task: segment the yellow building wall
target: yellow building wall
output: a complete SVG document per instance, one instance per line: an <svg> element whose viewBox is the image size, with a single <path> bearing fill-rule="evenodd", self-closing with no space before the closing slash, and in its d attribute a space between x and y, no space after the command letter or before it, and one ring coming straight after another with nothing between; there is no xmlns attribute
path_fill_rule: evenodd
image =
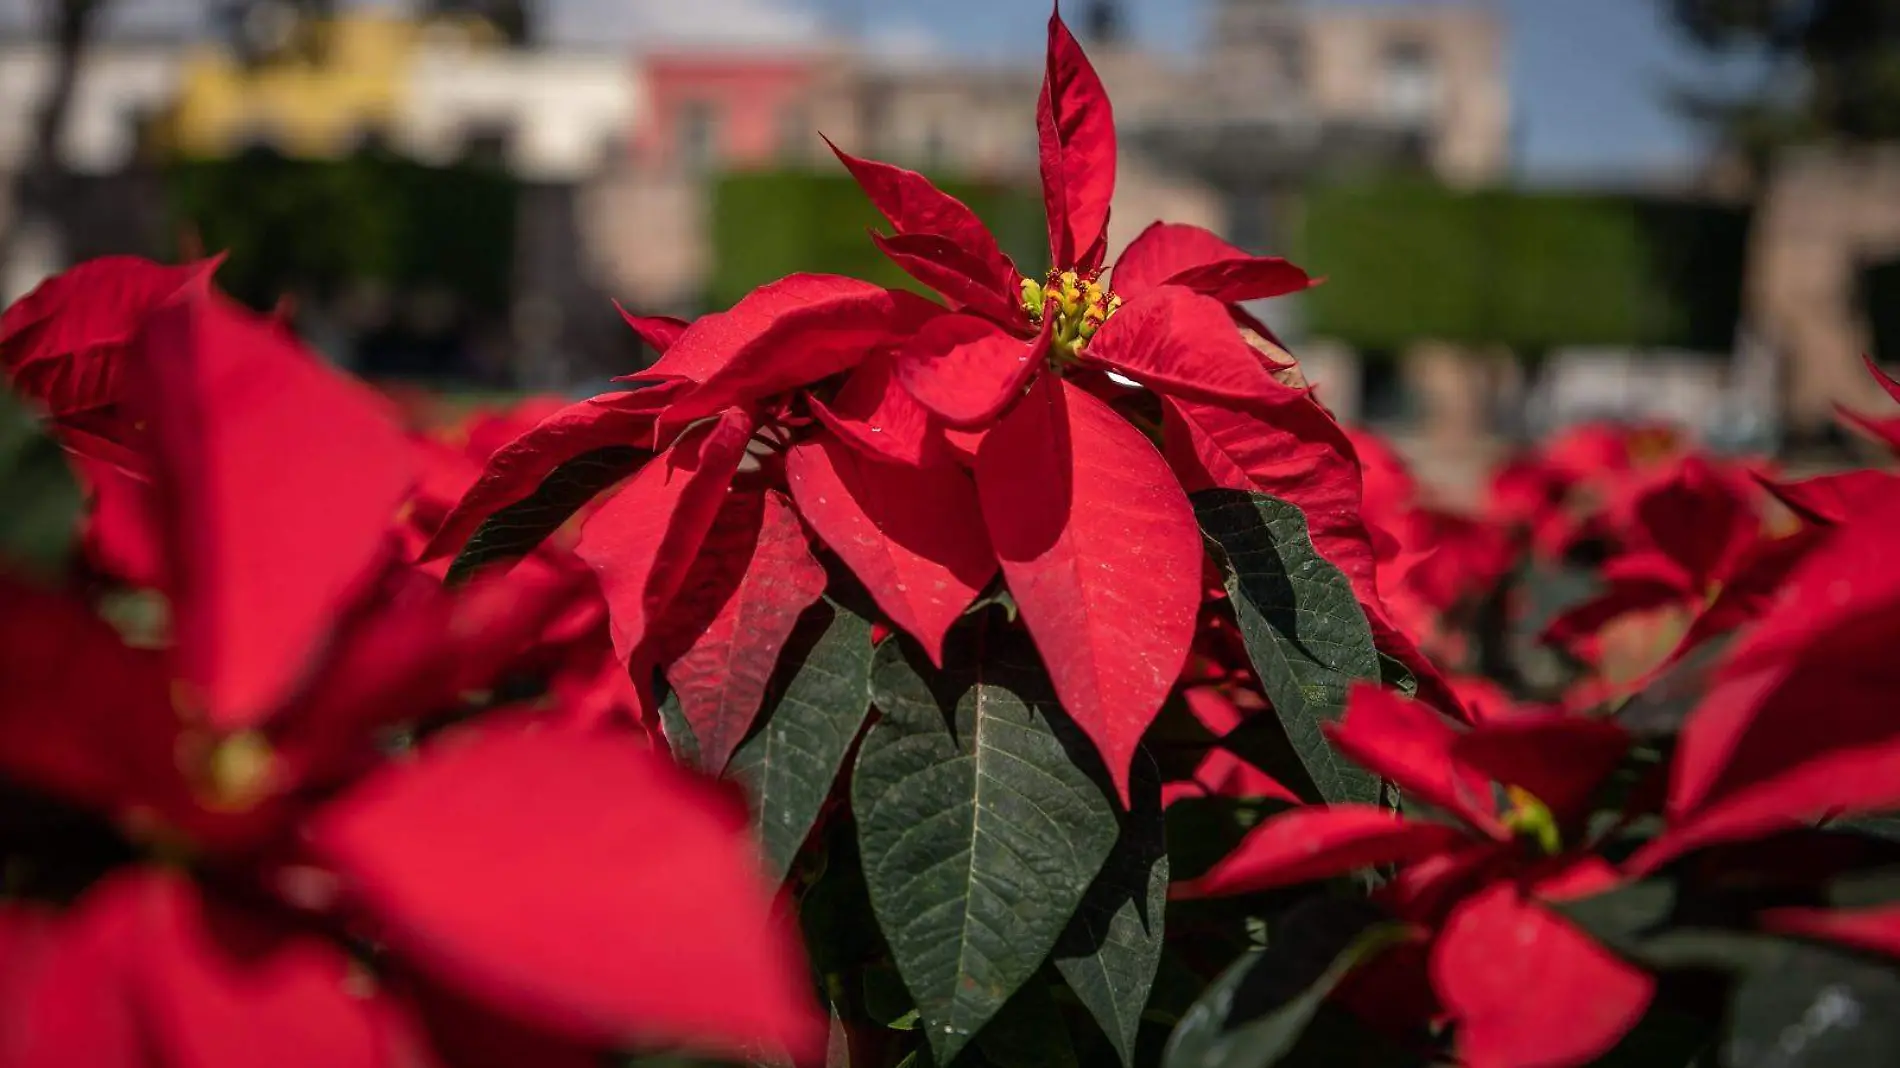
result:
<svg viewBox="0 0 1900 1068"><path fill-rule="evenodd" d="M192 157L224 157L252 144L270 144L286 155L302 158L334 158L352 153L367 133L389 130L403 104L411 64L424 34L461 36L470 44L493 44L498 38L485 23L421 23L367 12L302 29L324 41L320 63L292 54L248 68L221 45L200 45L187 58L181 79L179 96L166 124L171 150Z"/></svg>

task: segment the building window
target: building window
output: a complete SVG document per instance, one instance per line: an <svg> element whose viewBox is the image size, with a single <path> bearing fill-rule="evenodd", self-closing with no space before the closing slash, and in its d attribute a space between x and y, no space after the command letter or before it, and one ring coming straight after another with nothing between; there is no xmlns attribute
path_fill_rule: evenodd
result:
<svg viewBox="0 0 1900 1068"><path fill-rule="evenodd" d="M1388 116L1402 121L1415 122L1429 118L1435 110L1438 96L1438 76L1434 57L1424 43L1410 39L1401 39L1388 43L1384 53L1382 77L1382 103Z"/></svg>
<svg viewBox="0 0 1900 1068"><path fill-rule="evenodd" d="M681 166L690 171L697 172L711 169L717 161L720 114L716 103L705 100L689 100L680 105L677 117L677 159Z"/></svg>

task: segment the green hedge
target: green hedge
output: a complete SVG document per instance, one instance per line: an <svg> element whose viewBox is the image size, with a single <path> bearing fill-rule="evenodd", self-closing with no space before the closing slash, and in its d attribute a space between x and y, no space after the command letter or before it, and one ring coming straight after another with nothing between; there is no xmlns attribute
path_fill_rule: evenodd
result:
<svg viewBox="0 0 1900 1068"><path fill-rule="evenodd" d="M844 274L895 287L920 288L883 256L869 240L866 230L875 226L888 232L888 227L847 174L775 171L725 175L716 181L712 199L712 241L714 268L707 296L711 308L728 307L753 288L787 274L803 271ZM941 187L969 205L990 227L1021 269L1034 274L1046 269L1046 241L1040 197L1035 191L992 183L944 181Z"/></svg>
<svg viewBox="0 0 1900 1068"><path fill-rule="evenodd" d="M441 285L471 301L498 307L507 302L513 272L518 183L496 166L429 167L374 150L336 161L305 161L259 150L229 159L176 161L168 164L165 175L170 214L177 228L194 230L205 249L229 254L218 276L220 285L246 301L264 307L292 288L327 296L348 280L373 279L400 289L426 284Z"/></svg>
<svg viewBox="0 0 1900 1068"><path fill-rule="evenodd" d="M1566 344L1670 346L1713 351L1729 349L1738 316L1750 216L1744 211L1659 198L1504 191L1461 192L1408 180L1322 188L1305 195L1294 253L1303 266L1330 279L1310 295L1306 318L1311 331L1370 349L1392 349L1423 337L1470 344L1501 343L1529 352Z"/></svg>

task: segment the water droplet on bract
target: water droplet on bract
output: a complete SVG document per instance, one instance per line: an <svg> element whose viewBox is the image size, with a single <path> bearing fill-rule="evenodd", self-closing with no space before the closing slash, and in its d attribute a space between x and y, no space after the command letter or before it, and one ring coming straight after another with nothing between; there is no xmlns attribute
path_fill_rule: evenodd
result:
<svg viewBox="0 0 1900 1068"><path fill-rule="evenodd" d="M883 428L874 426L870 428L870 432L874 434L882 433Z"/></svg>

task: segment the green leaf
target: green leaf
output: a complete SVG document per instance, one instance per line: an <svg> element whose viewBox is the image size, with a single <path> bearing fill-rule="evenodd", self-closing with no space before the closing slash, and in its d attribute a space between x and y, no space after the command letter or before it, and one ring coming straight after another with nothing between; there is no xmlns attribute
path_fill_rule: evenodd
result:
<svg viewBox="0 0 1900 1068"><path fill-rule="evenodd" d="M1355 966L1407 937L1405 927L1361 903L1317 897L1294 907L1273 927L1269 947L1246 955L1213 982L1173 1032L1163 1057L1164 1068L1263 1068L1280 1063L1297 1045L1326 998Z"/></svg>
<svg viewBox="0 0 1900 1068"><path fill-rule="evenodd" d="M1605 945L1626 953L1635 953L1644 942L1663 929L1677 912L1679 888L1675 879L1668 877L1654 877L1621 884L1603 893L1585 897L1552 902L1553 907L1581 929Z"/></svg>
<svg viewBox="0 0 1900 1068"><path fill-rule="evenodd" d="M1343 715L1347 692L1354 681L1379 681L1383 672L1369 624L1346 577L1314 549L1303 514L1297 506L1257 492L1217 489L1191 495L1199 522L1225 572L1225 582L1251 661L1320 800L1377 803L1379 779L1345 760L1331 746L1319 728Z"/></svg>
<svg viewBox="0 0 1900 1068"><path fill-rule="evenodd" d="M878 962L867 967L862 972L863 1008L870 1019L890 1028L901 1030L914 1030L918 1014L909 994L895 968Z"/></svg>
<svg viewBox="0 0 1900 1068"><path fill-rule="evenodd" d="M1890 905L1900 899L1900 868L1884 866L1843 874L1827 881L1825 888L1826 903L1831 907L1851 909Z"/></svg>
<svg viewBox="0 0 1900 1068"><path fill-rule="evenodd" d="M1667 878L1653 878L1591 898L1559 904L1565 915L1615 950L1659 972L1701 972L1734 977L1721 1064L1734 1068L1900 1063L1900 975L1889 962L1875 962L1844 949L1749 931L1684 925L1681 912L1695 904L1681 902L1676 884ZM1843 888L1850 897L1859 888Z"/></svg>
<svg viewBox="0 0 1900 1068"><path fill-rule="evenodd" d="M676 762L687 767L697 767L699 759L697 739L690 724L685 718L683 709L678 695L669 689L663 696L658 709L663 735Z"/></svg>
<svg viewBox="0 0 1900 1068"><path fill-rule="evenodd" d="M462 583L483 567L525 556L598 494L635 471L649 453L636 447L615 445L593 450L567 461L548 474L530 495L495 512L477 529L449 567L444 580L450 584Z"/></svg>
<svg viewBox="0 0 1900 1068"><path fill-rule="evenodd" d="M1669 977L1666 976L1656 998L1640 1020L1614 1047L1593 1063L1593 1068L1715 1068L1713 1057L1720 1031L1719 1013L1696 1011L1667 1003Z"/></svg>
<svg viewBox="0 0 1900 1068"><path fill-rule="evenodd" d="M1020 988L977 1038L975 1045L979 1058L964 1057L957 1065L962 1068L975 1059L992 1068L1079 1068L1077 1058L1061 1013L1051 993L1049 983L1038 980Z"/></svg>
<svg viewBox="0 0 1900 1068"><path fill-rule="evenodd" d="M830 1006L826 1059L826 1068L850 1068L851 1061L850 1052L849 1032L835 1006Z"/></svg>
<svg viewBox="0 0 1900 1068"><path fill-rule="evenodd" d="M1771 967L1779 954L1774 937L1718 925L1722 917L1734 918L1734 904L1696 898L1685 900L1681 886L1670 876L1656 876L1591 897L1551 903L1554 908L1596 940L1621 955L1655 971L1689 970L1740 975L1762 967Z"/></svg>
<svg viewBox="0 0 1900 1068"><path fill-rule="evenodd" d="M66 567L84 498L58 444L45 434L34 411L10 393L0 390L0 556L9 567L41 575L56 575Z"/></svg>
<svg viewBox="0 0 1900 1068"><path fill-rule="evenodd" d="M977 1038L950 1062L953 1068L1079 1068L1079 1061L1060 1009L1052 995L1051 982L1040 977L1023 985L1009 1000ZM942 1063L933 1056L930 1047L922 1047L899 1064L899 1068L933 1068Z"/></svg>
<svg viewBox="0 0 1900 1068"><path fill-rule="evenodd" d="M1900 843L1900 817L1891 812L1831 821L1827 826L1833 830L1864 834L1890 843Z"/></svg>
<svg viewBox="0 0 1900 1068"><path fill-rule="evenodd" d="M1051 687L1024 635L998 624L993 613L960 625L951 634L940 673L910 641L888 641L878 651L873 673L873 698L883 714L863 743L854 774L852 798L869 898L901 974L917 1005L938 1063L949 1063L1043 963L1111 851L1119 834L1115 807L1072 754L1092 754L1085 739L1056 709Z"/></svg>
<svg viewBox="0 0 1900 1068"><path fill-rule="evenodd" d="M1235 850L1248 833L1265 819L1296 806L1281 799L1228 797L1221 795L1189 796L1179 798L1167 808L1165 816L1172 877L1178 880L1198 878Z"/></svg>
<svg viewBox="0 0 1900 1068"><path fill-rule="evenodd" d="M1053 954L1056 968L1104 1030L1125 1066L1133 1063L1136 1038L1161 956L1169 879L1169 866L1159 770L1145 750L1136 756L1131 783L1133 807L1124 815L1117 845L1057 943Z"/></svg>
<svg viewBox="0 0 1900 1068"><path fill-rule="evenodd" d="M1445 1063L1444 1058L1432 1059L1372 1028L1352 1012L1331 1001L1322 1001L1296 1043L1279 1059L1280 1068L1424 1068Z"/></svg>
<svg viewBox="0 0 1900 1068"><path fill-rule="evenodd" d="M870 621L835 602L822 599L803 615L788 642L754 733L735 751L725 775L743 786L752 807L768 873L775 880L782 880L809 833L868 714L873 647Z"/></svg>
<svg viewBox="0 0 1900 1068"><path fill-rule="evenodd" d="M1418 685L1416 678L1408 667L1399 660L1380 651L1378 655L1381 682L1385 687L1396 690L1408 698L1416 697Z"/></svg>
<svg viewBox="0 0 1900 1068"><path fill-rule="evenodd" d="M1834 1066L1900 1064L1900 974L1891 963L1862 957L1840 948L1785 939L1762 939L1762 954L1738 984L1731 1003L1722 1063L1730 1068L1830 1068Z"/></svg>

